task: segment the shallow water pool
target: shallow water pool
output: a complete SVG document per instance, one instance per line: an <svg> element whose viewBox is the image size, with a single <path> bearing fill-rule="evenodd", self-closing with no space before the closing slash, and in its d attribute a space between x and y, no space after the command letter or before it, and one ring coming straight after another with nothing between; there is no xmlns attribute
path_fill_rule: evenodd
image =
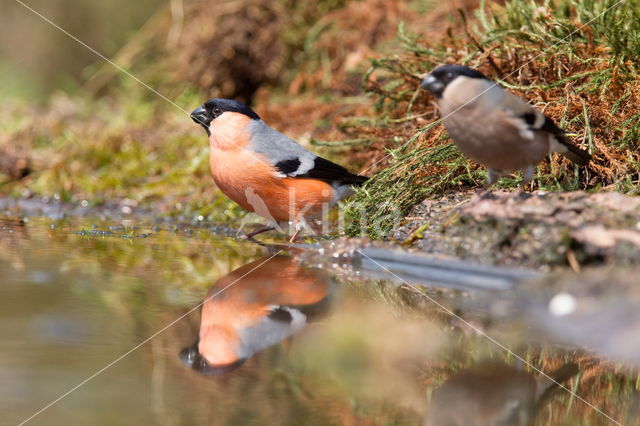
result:
<svg viewBox="0 0 640 426"><path fill-rule="evenodd" d="M7 218L0 221L0 338L3 347L0 353L0 424L73 424L104 425L140 423L165 425L330 424L351 425L422 424L451 425L546 424L637 424L639 379L633 365L603 358L580 347L563 344L530 327L525 318L511 319L494 311L501 293L478 293L435 287L423 288L423 294L407 283L368 277L364 272L327 263L320 267L299 253L219 236L217 228L76 220L62 221L32 218L26 223ZM540 372L558 381L556 385Z"/></svg>

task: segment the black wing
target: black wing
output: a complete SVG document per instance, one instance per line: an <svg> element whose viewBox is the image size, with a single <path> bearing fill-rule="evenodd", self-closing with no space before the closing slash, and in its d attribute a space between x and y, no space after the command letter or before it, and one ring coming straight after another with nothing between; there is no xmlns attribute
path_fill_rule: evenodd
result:
<svg viewBox="0 0 640 426"><path fill-rule="evenodd" d="M290 177L295 176L295 174L298 170L300 168L301 162L298 158L291 158L293 159L282 160L275 164L275 168L281 173L286 175Z"/></svg>
<svg viewBox="0 0 640 426"><path fill-rule="evenodd" d="M343 167L339 165L320 157L315 157L313 166L304 173L299 173L299 169L301 162L296 158L279 161L275 166L278 171L290 177L299 178L308 178L315 179L331 183L337 182L345 184L360 185L367 181L367 177L354 174Z"/></svg>
<svg viewBox="0 0 640 426"><path fill-rule="evenodd" d="M591 159L591 155L586 151L579 148L572 144L566 137L566 132L557 126L550 118L545 115L541 115L544 119L539 127L534 125L537 118L536 114L531 111L520 116L529 126L533 130L538 130L546 132L555 136L558 142L566 146L568 151L561 153L573 162L581 166L587 165Z"/></svg>
<svg viewBox="0 0 640 426"><path fill-rule="evenodd" d="M547 132L565 140L564 136L566 132L560 128L549 118L546 115L540 114L544 119L542 122L541 126L534 126L538 116L535 112L528 112L521 115L520 116L527 124L532 130L538 130Z"/></svg>

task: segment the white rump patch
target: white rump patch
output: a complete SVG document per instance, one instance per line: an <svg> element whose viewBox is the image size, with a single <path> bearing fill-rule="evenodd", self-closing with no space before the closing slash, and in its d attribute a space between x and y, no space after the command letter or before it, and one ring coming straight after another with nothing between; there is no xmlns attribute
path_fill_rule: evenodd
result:
<svg viewBox="0 0 640 426"><path fill-rule="evenodd" d="M552 135L549 139L549 154L556 152L560 153L567 152L568 148L564 144L560 143L557 137L553 136Z"/></svg>
<svg viewBox="0 0 640 426"><path fill-rule="evenodd" d="M334 204L343 199L353 194L354 190L352 185L335 183L332 186L334 191L333 200L333 204Z"/></svg>

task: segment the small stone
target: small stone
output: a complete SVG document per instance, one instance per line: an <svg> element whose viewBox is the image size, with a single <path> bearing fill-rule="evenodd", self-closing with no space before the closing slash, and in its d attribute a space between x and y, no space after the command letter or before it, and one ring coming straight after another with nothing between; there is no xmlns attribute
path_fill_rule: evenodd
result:
<svg viewBox="0 0 640 426"><path fill-rule="evenodd" d="M576 310L577 306L577 302L574 296L567 293L559 293L553 297L549 303L549 309L552 314L556 316L565 316L571 314Z"/></svg>

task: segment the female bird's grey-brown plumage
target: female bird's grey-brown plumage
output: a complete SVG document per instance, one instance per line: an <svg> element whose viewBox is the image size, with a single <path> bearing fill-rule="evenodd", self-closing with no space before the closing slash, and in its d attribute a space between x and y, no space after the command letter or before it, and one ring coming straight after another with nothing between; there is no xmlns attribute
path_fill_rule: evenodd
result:
<svg viewBox="0 0 640 426"><path fill-rule="evenodd" d="M422 87L434 93L445 126L452 140L463 154L488 168L489 185L495 183L500 176L513 171L524 170L524 182L532 180L535 166L552 152L561 153L575 163L582 166L586 165L591 157L589 153L571 144L566 138L563 131L555 125L553 121L522 99L506 91L480 73L467 67L448 65L437 68L423 80Z"/></svg>
<svg viewBox="0 0 640 426"><path fill-rule="evenodd" d="M469 425L484 426L494 426L507 425L511 426L530 425L534 423L536 416L557 391L563 385L580 371L575 363L567 363L545 376L537 376L518 368L497 362L486 361L470 368L461 370L454 374L439 388L434 391L423 422L423 426L465 426Z"/></svg>

